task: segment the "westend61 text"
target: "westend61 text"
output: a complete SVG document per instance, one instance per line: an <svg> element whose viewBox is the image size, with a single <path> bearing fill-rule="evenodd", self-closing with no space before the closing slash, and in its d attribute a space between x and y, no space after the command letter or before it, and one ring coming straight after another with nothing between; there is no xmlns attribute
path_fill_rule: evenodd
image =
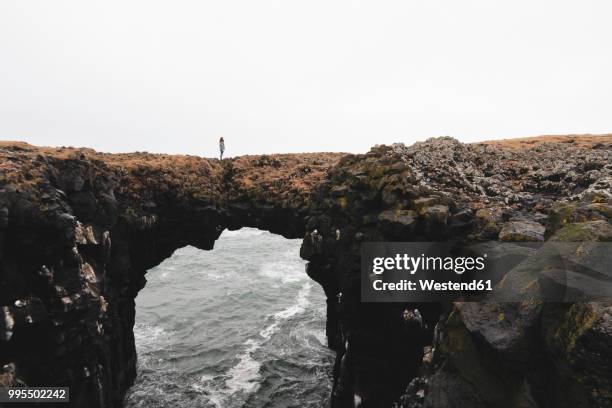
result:
<svg viewBox="0 0 612 408"><path fill-rule="evenodd" d="M375 291L415 291L419 290L424 291L492 291L492 284L491 280L475 280L468 282L454 282L450 281L446 282L439 282L432 280L419 280L418 283L414 281L404 280L397 282L385 282L381 280L375 280L372 285Z"/></svg>

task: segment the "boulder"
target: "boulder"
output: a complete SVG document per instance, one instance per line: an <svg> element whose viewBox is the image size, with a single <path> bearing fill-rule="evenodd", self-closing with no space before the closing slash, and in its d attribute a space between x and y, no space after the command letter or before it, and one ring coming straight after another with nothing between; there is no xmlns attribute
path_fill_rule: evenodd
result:
<svg viewBox="0 0 612 408"><path fill-rule="evenodd" d="M409 235L415 230L417 219L415 211L411 210L404 210L398 209L396 210L385 210L378 215L378 223L381 229L398 238L404 237L404 239L408 239Z"/></svg>
<svg viewBox="0 0 612 408"><path fill-rule="evenodd" d="M519 220L515 221L511 221L507 222L503 225L498 237L499 241L522 242L544 242L544 237L545 227L536 222L528 220Z"/></svg>
<svg viewBox="0 0 612 408"><path fill-rule="evenodd" d="M590 221L568 224L559 229L550 239L550 241L565 242L578 242L591 241L608 242L612 241L612 226L609 222L602 220Z"/></svg>

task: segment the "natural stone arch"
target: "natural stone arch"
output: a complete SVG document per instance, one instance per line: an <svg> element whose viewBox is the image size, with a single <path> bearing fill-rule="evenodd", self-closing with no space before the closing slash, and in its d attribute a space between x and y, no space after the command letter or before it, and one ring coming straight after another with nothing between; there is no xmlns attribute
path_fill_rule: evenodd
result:
<svg viewBox="0 0 612 408"><path fill-rule="evenodd" d="M309 261L307 274L323 286L328 298L328 340L338 354L334 407L350 406L354 393L368 406L385 406L398 397L418 368L422 351L417 332L405 326L401 316L403 305L361 304L358 291L360 242L368 241L444 240L449 238L473 240L498 238L502 226L510 223L514 238L521 235L520 226L535 222L546 227L543 239L566 229L565 223L598 232L591 237L605 241L610 235L610 145L586 138L573 143L554 143L531 146L464 145L445 138L411 146L378 146L365 155L322 154L247 156L222 162L188 156L170 156L141 153L122 155L101 154L87 149L49 149L20 144L2 144L2 177L0 185L0 298L4 319L0 319L0 358L3 382L23 382L33 385L70 384L73 406L119 406L135 374L135 354L132 330L134 322L134 298L144 283L144 272L170 255L175 249L187 245L209 250L224 228L256 227L292 238L304 237L301 256ZM476 406L474 401L491 401L490 381L475 386L463 379L470 364L481 367L486 375L491 368L479 353L466 354L468 362L456 360L456 344L440 342L436 359L445 362L431 374L429 401L438 401L440 389L453 389L463 406ZM589 348L589 338L602 330L606 308L585 306L588 311L556 311L555 319L539 322L552 327L580 313L594 317L582 326L561 325L582 349L594 351L600 360L610 360L609 351ZM463 321L472 310L451 308L438 330L471 342L483 340ZM588 383L575 392L585 398L605 398L588 392L608 387L609 379L587 369ZM575 357L550 341L550 354L572 374ZM525 370L512 367L502 372L516 384L529 384L533 377ZM436 311L423 312L431 329L437 320ZM520 390L528 400L541 398L528 387ZM502 362L513 358L508 350L497 351ZM528 349L536 354L535 344L527 342ZM337 294L342 293L343 305L338 307ZM572 382L572 376L558 380Z"/></svg>

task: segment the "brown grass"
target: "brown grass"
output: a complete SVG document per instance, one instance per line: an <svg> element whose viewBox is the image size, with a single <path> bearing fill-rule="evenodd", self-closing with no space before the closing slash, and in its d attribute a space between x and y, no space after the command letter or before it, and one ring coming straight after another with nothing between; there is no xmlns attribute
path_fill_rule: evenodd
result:
<svg viewBox="0 0 612 408"><path fill-rule="evenodd" d="M314 186L326 179L328 170L336 164L344 154L340 153L305 153L301 154L278 154L255 156L242 156L231 160L231 165L233 169L232 183L239 193L251 196L271 196L287 198L291 196L307 196Z"/></svg>
<svg viewBox="0 0 612 408"><path fill-rule="evenodd" d="M506 139L484 141L475 143L476 144L484 144L493 145L501 148L514 149L521 149L530 148L545 143L559 143L570 144L576 147L587 148L591 148L600 143L608 144L612 142L612 134L593 135L589 134L585 134L581 135L545 135L533 137L529 137Z"/></svg>
<svg viewBox="0 0 612 408"><path fill-rule="evenodd" d="M114 154L97 152L92 149L67 147L40 147L17 141L0 141L0 184L10 184L32 189L45 178L44 161L39 160L41 156L58 160L81 159L94 163L94 167L104 172L104 168L118 171L122 176L117 192L136 196L149 190L152 184L163 185L181 195L195 195L211 198L223 193L223 177L231 166L232 187L236 194L272 198L307 196L314 186L325 180L329 170L346 154L342 153L315 153L259 155L241 156L223 161L187 155L154 154L142 152ZM591 148L599 144L612 145L612 134L600 135L550 135L534 137L485 141L480 143L507 149L529 149L544 143L562 144L576 148Z"/></svg>

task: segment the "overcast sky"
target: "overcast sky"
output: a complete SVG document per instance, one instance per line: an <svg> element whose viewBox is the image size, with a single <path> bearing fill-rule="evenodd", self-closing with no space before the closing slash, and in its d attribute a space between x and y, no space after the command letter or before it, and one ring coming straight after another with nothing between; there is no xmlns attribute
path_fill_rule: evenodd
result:
<svg viewBox="0 0 612 408"><path fill-rule="evenodd" d="M374 144L422 140L430 136L451 135L463 141L549 134L612 132L612 1L517 1L417 0L384 1L312 0L120 1L0 0L0 140L24 140L34 144L86 146L105 151L149 151L216 156L218 137L224 136L229 154L314 151L366 151Z"/></svg>

